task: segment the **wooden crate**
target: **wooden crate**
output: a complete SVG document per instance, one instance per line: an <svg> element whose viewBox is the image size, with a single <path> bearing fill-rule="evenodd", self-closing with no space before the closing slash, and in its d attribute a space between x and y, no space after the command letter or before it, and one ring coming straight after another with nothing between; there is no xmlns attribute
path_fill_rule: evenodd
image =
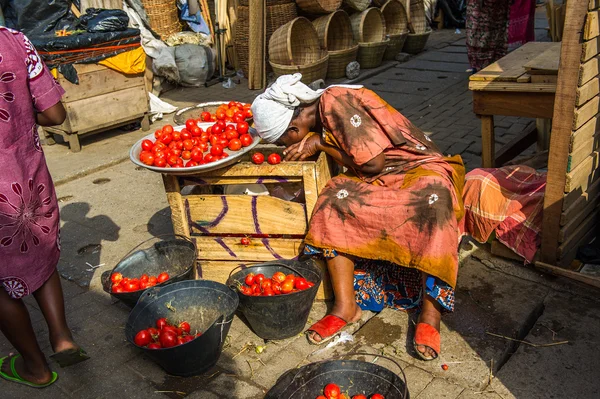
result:
<svg viewBox="0 0 600 399"><path fill-rule="evenodd" d="M68 141L72 151L77 153L81 149L79 141L80 135L97 133L121 126L142 118L142 129L149 130L148 114L149 110L149 104L145 78L145 74L131 75L126 75L101 65L95 64L74 65L78 73L79 85L72 84L59 74L58 81L65 90L62 102L67 112L67 117L63 125L52 127L45 127L44 131L48 144L54 144L51 134L60 134Z"/></svg>
<svg viewBox="0 0 600 399"><path fill-rule="evenodd" d="M319 194L332 175L332 163L325 153L321 153L316 161L288 162L277 165L255 165L249 162L249 157L241 162L212 172L190 176L163 175L163 180L172 215L174 232L194 239L198 247L198 277L225 283L232 269L240 265L246 265L279 259L292 259L300 254L310 218ZM305 199L304 203L292 202L269 196L214 194L214 187L219 186L256 183L286 185L294 184L301 185ZM328 299L332 297L330 285L324 262L320 262L324 278L316 299ZM200 190L211 194L181 194L184 186L195 186ZM268 154L282 151L273 146L258 146L256 150ZM243 246L240 239L247 235L251 241L250 245Z"/></svg>

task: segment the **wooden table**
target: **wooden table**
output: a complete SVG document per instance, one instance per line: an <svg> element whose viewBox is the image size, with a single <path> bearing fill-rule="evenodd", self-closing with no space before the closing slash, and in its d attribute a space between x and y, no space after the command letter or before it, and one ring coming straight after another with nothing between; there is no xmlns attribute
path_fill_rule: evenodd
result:
<svg viewBox="0 0 600 399"><path fill-rule="evenodd" d="M537 141L539 131L535 127L518 136L495 153L494 115L526 117L548 120L552 118L556 88L556 80L560 50L560 43L530 42L470 77L469 88L473 93L473 110L481 120L482 148L482 167L498 166L511 159Z"/></svg>

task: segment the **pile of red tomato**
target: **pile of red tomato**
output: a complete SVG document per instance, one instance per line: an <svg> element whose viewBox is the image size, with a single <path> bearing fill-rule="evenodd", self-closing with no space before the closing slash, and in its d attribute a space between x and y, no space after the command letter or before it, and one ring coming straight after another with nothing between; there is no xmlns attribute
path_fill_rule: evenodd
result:
<svg viewBox="0 0 600 399"><path fill-rule="evenodd" d="M150 276L146 274L142 274L139 278L131 278L123 277L122 273L116 272L111 275L112 286L110 291L113 293L117 293L132 292L149 288L166 281L170 278L169 274L165 272L160 273L158 276Z"/></svg>
<svg viewBox="0 0 600 399"><path fill-rule="evenodd" d="M313 287L314 283L308 281L304 278L281 272L275 272L271 278L265 277L264 274L258 274L250 273L245 277L244 284L240 285L239 289L242 294L250 296L273 296L301 291Z"/></svg>
<svg viewBox="0 0 600 399"><path fill-rule="evenodd" d="M348 399L350 396L344 393L342 393L338 385L333 383L330 383L325 386L323 390L323 395L319 395L316 399ZM376 393L369 396L369 399L385 399L384 396L378 393ZM354 399L367 399L367 396L363 394L359 394L351 397L351 398Z"/></svg>
<svg viewBox="0 0 600 399"><path fill-rule="evenodd" d="M237 123L254 117L250 108L251 104L231 101L229 103L220 105L216 110L214 114L207 112L203 112L201 115L201 122L208 122L220 120L224 120L226 122L232 122Z"/></svg>
<svg viewBox="0 0 600 399"><path fill-rule="evenodd" d="M201 333L191 333L191 326L187 321L183 321L176 325L170 324L166 318L159 318L156 322L156 327L152 327L139 331L134 338L134 342L137 346L152 349L168 348L184 344L193 340L197 337L201 336Z"/></svg>

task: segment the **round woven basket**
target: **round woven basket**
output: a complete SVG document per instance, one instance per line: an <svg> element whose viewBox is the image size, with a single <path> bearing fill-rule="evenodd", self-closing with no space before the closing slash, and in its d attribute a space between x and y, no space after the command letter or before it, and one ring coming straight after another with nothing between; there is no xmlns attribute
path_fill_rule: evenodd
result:
<svg viewBox="0 0 600 399"><path fill-rule="evenodd" d="M403 48L408 35L408 31L399 34L389 35L388 34L389 42L384 55L384 60L395 60L396 55L401 52Z"/></svg>
<svg viewBox="0 0 600 399"><path fill-rule="evenodd" d="M357 11L361 12L365 10L370 6L371 0L343 0L344 5L345 5Z"/></svg>
<svg viewBox="0 0 600 399"><path fill-rule="evenodd" d="M237 17L236 28L234 34L234 42L237 55L240 66L245 75L248 76L249 50L249 7L238 6L237 11ZM266 38L267 44L276 29L297 17L297 9L294 2L289 3L271 5L267 6L266 33ZM270 0L267 4L272 4Z"/></svg>
<svg viewBox="0 0 600 399"><path fill-rule="evenodd" d="M292 0L266 0L266 4L267 6L280 5L293 3L296 1ZM239 5L248 7L249 5L249 0L239 0Z"/></svg>
<svg viewBox="0 0 600 399"><path fill-rule="evenodd" d="M366 69L375 68L381 65L383 60L383 57L389 42L389 39L384 41L375 42L369 43L359 43L359 48L357 57L357 61L359 62L361 69Z"/></svg>
<svg viewBox="0 0 600 399"><path fill-rule="evenodd" d="M411 33L423 34L428 30L425 11L423 0L410 0L410 20L408 26Z"/></svg>
<svg viewBox="0 0 600 399"><path fill-rule="evenodd" d="M282 26L275 31L269 40L268 47L269 60L280 65L306 65L314 63L322 59L321 49L317 32L311 22L306 17L298 17Z"/></svg>
<svg viewBox="0 0 600 399"><path fill-rule="evenodd" d="M342 0L295 0L298 7L307 13L317 15L330 13L336 10L341 6Z"/></svg>
<svg viewBox="0 0 600 399"><path fill-rule="evenodd" d="M343 78L346 74L346 69L347 65L351 62L356 61L359 48L358 44L352 47L347 49L332 51L328 51L329 57L329 63L327 73L327 78L332 79Z"/></svg>
<svg viewBox="0 0 600 399"><path fill-rule="evenodd" d="M408 21L406 12L403 5L399 1L395 0L388 0L381 8L381 12L383 16L385 21L386 33L389 35L395 35L400 34L407 31Z"/></svg>
<svg viewBox="0 0 600 399"><path fill-rule="evenodd" d="M302 83L309 84L320 79L325 79L327 75L329 55L326 51L322 50L321 53L321 58L312 63L304 65L284 65L276 63L271 60L269 62L276 76L298 73L298 72L302 74Z"/></svg>
<svg viewBox="0 0 600 399"><path fill-rule="evenodd" d="M417 54L423 51L424 49L430 34L431 34L431 30L428 30L427 32L419 34L411 33L408 34L402 50L403 52L411 54Z"/></svg>
<svg viewBox="0 0 600 399"><path fill-rule="evenodd" d="M350 18L346 12L341 9L330 14L318 18L312 22L317 32L321 47L329 51L334 51L347 49L354 46L356 43L354 37Z"/></svg>
<svg viewBox="0 0 600 399"><path fill-rule="evenodd" d="M386 32L385 21L379 8L371 7L360 13L354 14L350 17L351 21L352 29L355 40L360 43L371 43L380 42L385 39Z"/></svg>
<svg viewBox="0 0 600 399"><path fill-rule="evenodd" d="M143 6L149 18L149 23L152 29L160 36L163 41L173 34L181 32L182 28L178 15L178 10L175 2L170 0L141 0Z"/></svg>

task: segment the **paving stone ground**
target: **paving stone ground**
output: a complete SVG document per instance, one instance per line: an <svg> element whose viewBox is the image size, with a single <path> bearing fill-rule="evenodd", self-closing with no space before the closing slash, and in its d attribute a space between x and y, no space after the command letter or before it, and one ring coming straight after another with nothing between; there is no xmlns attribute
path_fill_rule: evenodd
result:
<svg viewBox="0 0 600 399"><path fill-rule="evenodd" d="M117 131L83 140L84 151L72 155L63 144L45 148L52 175L56 181L62 220L63 253L58 267L63 280L67 317L76 338L93 357L90 361L69 369L57 369L61 377L56 384L40 392L0 380L0 398L200 398L260 398L287 371L312 362L359 351L393 358L404 370L411 398L490 399L523 398L600 398L597 371L600 366L599 291L559 278L549 277L522 265L491 256L487 247L463 242L455 311L442 319L442 352L439 359L428 363L415 359L412 343L415 315L387 309L378 314L364 312L361 321L348 329L354 340L328 349L310 346L304 336L266 343L255 335L240 317L235 317L218 366L201 376L186 378L171 377L124 339L124 327L130 309L108 297L102 290L99 277L141 241L172 231L170 215L160 177L126 162L128 148L145 133L136 131L125 134ZM480 166L479 122L472 112L471 96L467 88L465 36L446 30L431 35L427 51L403 64L392 63L366 75L362 83L375 90L431 136L445 153L461 153L469 169ZM161 97L181 107L215 99L251 101L257 93L239 86L232 91L216 86L206 89L174 89ZM51 355L46 324L37 304L30 297L26 300L41 349ZM532 121L516 118L496 118L497 142L505 143ZM315 302L306 326L325 315L330 304ZM382 357L360 356L395 371L397 366ZM0 355L14 350L0 335ZM169 116L152 127L171 122ZM104 265L91 271L87 264ZM266 348L259 355L256 345ZM540 40L545 32L538 30Z"/></svg>

